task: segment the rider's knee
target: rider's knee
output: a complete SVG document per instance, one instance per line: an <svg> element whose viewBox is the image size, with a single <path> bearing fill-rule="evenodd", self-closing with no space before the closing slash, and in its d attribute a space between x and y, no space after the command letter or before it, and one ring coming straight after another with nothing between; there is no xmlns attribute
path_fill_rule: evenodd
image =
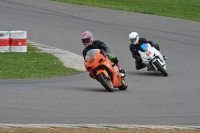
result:
<svg viewBox="0 0 200 133"><path fill-rule="evenodd" d="M118 61L117 57L113 57L115 58L111 59L112 62L116 64L118 64L119 60Z"/></svg>

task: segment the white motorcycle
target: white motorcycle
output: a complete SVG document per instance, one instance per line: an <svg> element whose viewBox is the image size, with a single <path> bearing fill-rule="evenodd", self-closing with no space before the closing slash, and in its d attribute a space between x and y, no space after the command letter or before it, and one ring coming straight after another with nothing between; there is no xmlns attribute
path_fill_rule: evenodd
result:
<svg viewBox="0 0 200 133"><path fill-rule="evenodd" d="M159 51L153 47L148 43L145 43L140 46L141 50L138 51L142 59L142 62L145 64L149 71L160 71L164 76L168 76L168 74L166 70L166 64L164 59L160 52L161 51Z"/></svg>

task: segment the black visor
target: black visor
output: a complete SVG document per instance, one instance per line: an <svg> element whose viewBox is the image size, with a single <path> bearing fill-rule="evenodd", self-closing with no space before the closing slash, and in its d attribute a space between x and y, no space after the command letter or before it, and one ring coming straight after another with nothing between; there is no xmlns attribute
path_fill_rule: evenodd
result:
<svg viewBox="0 0 200 133"><path fill-rule="evenodd" d="M135 42L136 40L136 38L134 38L129 40L132 42Z"/></svg>
<svg viewBox="0 0 200 133"><path fill-rule="evenodd" d="M87 43L91 40L88 38L84 39L82 39L83 44L84 43Z"/></svg>

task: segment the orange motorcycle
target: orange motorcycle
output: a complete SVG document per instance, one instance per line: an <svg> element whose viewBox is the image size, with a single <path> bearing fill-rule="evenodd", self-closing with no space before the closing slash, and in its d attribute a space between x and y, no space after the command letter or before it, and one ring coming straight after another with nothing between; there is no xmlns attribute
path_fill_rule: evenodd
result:
<svg viewBox="0 0 200 133"><path fill-rule="evenodd" d="M114 88L118 88L121 90L126 90L128 86L128 84L125 78L125 75L119 72L118 68L113 62L109 60L107 56L104 56L100 50L101 49L92 49L87 52L84 65L85 65L86 70L89 72L92 77L102 84L107 91L112 93Z"/></svg>

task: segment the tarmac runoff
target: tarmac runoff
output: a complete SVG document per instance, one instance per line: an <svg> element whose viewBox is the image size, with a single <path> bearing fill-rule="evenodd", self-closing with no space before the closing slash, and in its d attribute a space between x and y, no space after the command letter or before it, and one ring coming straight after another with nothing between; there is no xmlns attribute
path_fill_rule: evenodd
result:
<svg viewBox="0 0 200 133"><path fill-rule="evenodd" d="M107 128L111 129L122 128L142 128L161 129L196 129L200 130L200 126L193 126L179 125L175 126L165 125L142 125L124 124L0 124L0 128L42 128L56 128L60 127L67 128ZM82 71L86 71L84 66L84 62L83 57L77 54L70 52L66 50L61 49L38 43L28 40L27 43L31 45L36 47L44 52L51 54L59 58L61 62L63 62L66 67L74 68L74 69Z"/></svg>

